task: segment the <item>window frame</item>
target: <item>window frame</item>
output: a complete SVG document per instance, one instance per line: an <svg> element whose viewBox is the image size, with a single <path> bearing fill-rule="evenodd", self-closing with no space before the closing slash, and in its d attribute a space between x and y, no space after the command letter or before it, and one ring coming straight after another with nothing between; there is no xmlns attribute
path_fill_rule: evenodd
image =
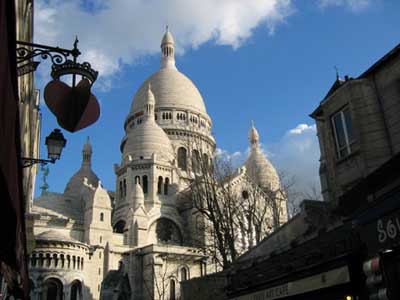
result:
<svg viewBox="0 0 400 300"><path fill-rule="evenodd" d="M338 159L342 159L347 157L355 151L351 147L356 141L356 137L355 139L354 135L353 116L349 106L346 105L331 115L330 119L334 137L336 153ZM340 124L343 128L344 142L345 142L343 146L339 146L339 139L335 120L338 115L340 116ZM345 116L345 111L349 112L351 120L351 129L353 132L353 138L354 139L350 140L349 135L349 124L347 124ZM346 150L345 154L342 154L343 150Z"/></svg>

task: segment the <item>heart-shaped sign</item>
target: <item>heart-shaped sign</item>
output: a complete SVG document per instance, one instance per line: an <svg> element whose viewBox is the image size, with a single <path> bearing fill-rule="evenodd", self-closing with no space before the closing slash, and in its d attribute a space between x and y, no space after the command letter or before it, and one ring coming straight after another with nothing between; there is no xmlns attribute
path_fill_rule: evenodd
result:
<svg viewBox="0 0 400 300"><path fill-rule="evenodd" d="M65 83L59 80L51 80L46 86L44 92L44 98L47 105L53 114L55 115L60 126L70 132L74 132L89 126L98 120L100 113L100 109L99 104L95 96L90 91L91 86L89 80L83 78L77 85L76 87L72 88Z"/></svg>

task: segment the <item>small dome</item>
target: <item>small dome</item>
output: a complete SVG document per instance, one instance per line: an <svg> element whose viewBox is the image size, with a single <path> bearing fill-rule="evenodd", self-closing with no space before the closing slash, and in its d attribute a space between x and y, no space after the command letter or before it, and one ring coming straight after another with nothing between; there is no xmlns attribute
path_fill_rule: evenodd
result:
<svg viewBox="0 0 400 300"><path fill-rule="evenodd" d="M278 190L280 187L280 182L278 174L271 162L267 159L262 151L259 147L254 147L251 151L250 155L245 163L246 171L247 174L256 181L257 184L262 188L267 188L274 191Z"/></svg>
<svg viewBox="0 0 400 300"><path fill-rule="evenodd" d="M64 193L70 195L79 195L80 192L83 186L85 176L88 180L88 184L90 184L97 188L99 180L99 179L95 173L93 171L89 165L82 165L80 169L71 177L67 184L65 188Z"/></svg>
<svg viewBox="0 0 400 300"><path fill-rule="evenodd" d="M157 159L162 159L165 161L172 161L174 156L172 146L170 141L168 137L164 131L154 122L144 122L132 129L129 133L125 138L125 143L123 146L123 156L126 157L130 156L133 160L141 158L150 159L155 152Z"/></svg>
<svg viewBox="0 0 400 300"><path fill-rule="evenodd" d="M131 109L131 113L135 113L141 111L146 100L146 96L149 83L151 84L151 88L156 100L156 108L173 108L185 110L186 109L207 115L207 114L203 99L199 91L190 79L176 69L168 68L162 68L145 81L141 86L134 97Z"/></svg>
<svg viewBox="0 0 400 300"><path fill-rule="evenodd" d="M261 188L270 190L275 191L280 188L280 180L278 174L276 170L272 164L266 157L260 147L259 142L259 134L252 121L252 125L249 132L249 140L251 148L251 151L249 156L245 163L246 172Z"/></svg>
<svg viewBox="0 0 400 300"><path fill-rule="evenodd" d="M88 181L87 182L95 187L99 186L98 185L99 179L91 168L91 163L92 147L90 144L89 138L87 138L87 142L84 145L82 151L82 163L80 169L71 177L66 186L64 192L67 195L78 196L83 186L84 178L86 177Z"/></svg>
<svg viewBox="0 0 400 300"><path fill-rule="evenodd" d="M143 97L144 101L143 106L146 112L142 117L143 118L142 122L133 128L125 137L122 143L123 157L127 157L131 160L142 159L140 158L149 159L155 154L157 158L168 162L172 162L174 157L174 152L170 141L167 135L162 128L158 126L154 119L154 96L149 84Z"/></svg>
<svg viewBox="0 0 400 300"><path fill-rule="evenodd" d="M77 240L72 238L63 232L58 230L49 230L36 235L35 238L37 240L55 241L70 242L75 243L79 243L81 242Z"/></svg>

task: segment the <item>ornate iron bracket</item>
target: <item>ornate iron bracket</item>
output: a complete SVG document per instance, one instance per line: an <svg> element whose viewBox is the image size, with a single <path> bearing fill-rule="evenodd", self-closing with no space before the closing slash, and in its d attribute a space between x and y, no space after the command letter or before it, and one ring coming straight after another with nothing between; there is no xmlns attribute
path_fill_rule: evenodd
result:
<svg viewBox="0 0 400 300"><path fill-rule="evenodd" d="M24 168L29 167L35 164L39 163L43 165L50 163L54 164L56 160L54 159L47 160L43 159L29 158L23 157L21 158L22 162L22 167Z"/></svg>
<svg viewBox="0 0 400 300"><path fill-rule="evenodd" d="M67 61L70 55L76 63L76 59L81 53L77 47L78 40L76 37L73 49L67 49L39 44L32 43L20 41L17 41L17 50L16 48L17 55L18 75L20 76L25 74L31 72L35 71L40 62L32 61L32 59L39 56L43 59L50 58L52 62L53 66L59 66L63 64Z"/></svg>

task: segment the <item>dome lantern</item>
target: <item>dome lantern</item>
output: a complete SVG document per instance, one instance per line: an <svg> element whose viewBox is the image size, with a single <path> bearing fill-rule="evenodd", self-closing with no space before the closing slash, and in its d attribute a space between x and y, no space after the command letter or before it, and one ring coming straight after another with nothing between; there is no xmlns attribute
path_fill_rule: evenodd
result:
<svg viewBox="0 0 400 300"><path fill-rule="evenodd" d="M257 146L259 143L259 135L257 130L254 125L254 123L252 120L252 124L249 133L249 140L252 147Z"/></svg>
<svg viewBox="0 0 400 300"><path fill-rule="evenodd" d="M162 39L161 46L162 59L161 60L161 69L165 68L169 68L176 69L174 55L174 40L172 35L169 31L168 27L167 25L166 30L166 31Z"/></svg>

